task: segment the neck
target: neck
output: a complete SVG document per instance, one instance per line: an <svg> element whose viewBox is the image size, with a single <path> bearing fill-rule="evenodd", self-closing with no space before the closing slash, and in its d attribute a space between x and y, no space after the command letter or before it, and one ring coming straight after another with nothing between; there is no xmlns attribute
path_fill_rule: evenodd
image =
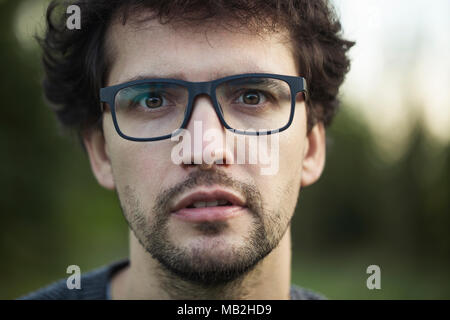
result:
<svg viewBox="0 0 450 320"><path fill-rule="evenodd" d="M130 265L113 276L111 283L111 294L113 299L234 299L253 299L257 300L272 299L289 299L291 275L291 250L290 227L289 227L277 247L261 261L250 271L240 278L230 283L220 286L206 288L183 280L168 273L140 244L132 232L130 232Z"/></svg>

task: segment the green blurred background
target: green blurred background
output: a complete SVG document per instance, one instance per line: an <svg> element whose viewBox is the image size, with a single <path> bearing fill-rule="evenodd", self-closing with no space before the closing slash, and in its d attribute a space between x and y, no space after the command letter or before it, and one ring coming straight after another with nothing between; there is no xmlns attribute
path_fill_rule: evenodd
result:
<svg viewBox="0 0 450 320"><path fill-rule="evenodd" d="M400 122L382 130L373 125L391 114L373 116L348 88L353 86L349 78L342 93L343 105L328 133L327 163L321 181L302 191L293 223L293 282L320 292L333 299L450 299L450 291L449 142L447 125L437 136L420 111L411 115L408 108L421 111L421 100L402 99L402 107L408 117L397 117ZM42 76L39 50L32 38L33 33L42 28L43 9L48 1L28 0L0 0L0 89L2 114L0 131L1 155L0 178L0 226L0 299L12 299L66 276L67 265L78 264L83 272L127 256L128 230L115 194L99 187L90 171L88 160L74 137L61 135L54 116L44 101L40 83ZM366 286L366 268L373 263L381 267L381 290L368 290ZM437 116L448 122L449 100L444 100ZM336 1L342 8L351 6L350 1ZM396 70L386 65L382 72ZM407 119L407 131L401 124ZM365 56L361 53L354 61ZM378 5L372 2L373 10ZM396 51L401 58L402 51Z"/></svg>

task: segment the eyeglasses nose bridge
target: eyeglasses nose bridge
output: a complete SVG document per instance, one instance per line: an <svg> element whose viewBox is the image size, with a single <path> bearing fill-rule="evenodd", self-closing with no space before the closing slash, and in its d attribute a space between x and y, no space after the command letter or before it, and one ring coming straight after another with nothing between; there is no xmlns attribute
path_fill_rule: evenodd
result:
<svg viewBox="0 0 450 320"><path fill-rule="evenodd" d="M213 88L213 84L211 82L207 81L205 82L199 82L193 83L193 84L190 88L191 99L194 100L198 95L205 94L211 97L212 99L213 91L212 93Z"/></svg>
<svg viewBox="0 0 450 320"><path fill-rule="evenodd" d="M214 92L213 92L215 87L213 83L209 81L199 82L191 83L193 84L189 89L189 95L190 93L189 102L190 107L186 110L189 114L186 117L185 126L189 120L192 114L196 98L201 95L205 95L209 96L213 106L213 108L223 125L224 123L222 114L222 110L216 99Z"/></svg>

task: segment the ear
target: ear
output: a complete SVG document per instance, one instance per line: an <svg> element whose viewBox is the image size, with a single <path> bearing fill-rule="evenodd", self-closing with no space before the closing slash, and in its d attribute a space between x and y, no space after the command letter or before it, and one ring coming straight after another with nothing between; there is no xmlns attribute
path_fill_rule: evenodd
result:
<svg viewBox="0 0 450 320"><path fill-rule="evenodd" d="M114 190L115 186L113 177L111 164L107 150L106 142L104 136L103 131L99 129L93 129L83 133L83 141L87 151L89 157L91 168L99 184L105 188L112 190Z"/></svg>
<svg viewBox="0 0 450 320"><path fill-rule="evenodd" d="M325 162L326 155L326 151L325 130L323 123L319 122L311 130L307 136L304 151L304 157L302 166L302 170L301 185L303 187L310 185L316 182L319 178L323 171Z"/></svg>

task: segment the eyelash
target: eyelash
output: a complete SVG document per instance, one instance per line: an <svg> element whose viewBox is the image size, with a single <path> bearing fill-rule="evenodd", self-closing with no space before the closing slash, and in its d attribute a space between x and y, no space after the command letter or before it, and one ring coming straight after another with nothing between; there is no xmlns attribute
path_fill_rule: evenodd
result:
<svg viewBox="0 0 450 320"><path fill-rule="evenodd" d="M262 107L261 104L263 104L267 102L268 101L274 101L274 97L269 93L268 93L265 91L257 89L247 88L245 89L241 89L237 94L237 99L241 99L245 93L250 92L255 92L264 97L264 102L260 103L259 103L256 105L252 105L253 108L258 108L258 106ZM236 101L236 99L233 99L233 101ZM241 103L243 102L238 102Z"/></svg>
<svg viewBox="0 0 450 320"><path fill-rule="evenodd" d="M154 109L143 106L141 103L142 100L148 98L150 95L155 93L144 93L146 94L142 94L137 98L133 99L130 104L130 106L136 108L141 107L142 110L143 108L143 112L157 112L162 110L160 109L165 109L169 106L165 106L164 103L166 101L168 101L164 94L159 94L163 100L163 105L161 107Z"/></svg>

